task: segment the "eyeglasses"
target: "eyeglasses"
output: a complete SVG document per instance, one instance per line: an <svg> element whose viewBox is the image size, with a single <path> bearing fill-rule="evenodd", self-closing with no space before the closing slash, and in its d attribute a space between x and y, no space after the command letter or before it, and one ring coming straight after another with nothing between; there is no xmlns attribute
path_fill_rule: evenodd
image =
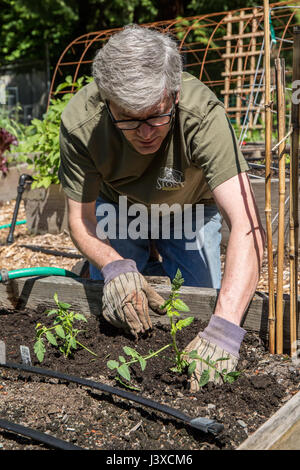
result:
<svg viewBox="0 0 300 470"><path fill-rule="evenodd" d="M173 116L174 111L175 107L175 96L173 101L172 108L170 112L155 116L151 116L146 119L124 120L116 120L112 114L107 100L105 101L107 108L108 112L112 121L116 127L122 130L134 130L140 127L142 123L145 123L151 127L158 127L166 125L170 122Z"/></svg>

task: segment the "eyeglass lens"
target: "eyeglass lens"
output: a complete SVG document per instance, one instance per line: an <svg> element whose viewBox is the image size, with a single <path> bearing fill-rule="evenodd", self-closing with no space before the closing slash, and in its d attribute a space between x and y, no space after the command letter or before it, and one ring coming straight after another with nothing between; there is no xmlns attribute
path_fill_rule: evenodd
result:
<svg viewBox="0 0 300 470"><path fill-rule="evenodd" d="M170 121L171 117L172 116L169 115L165 116L159 116L150 118L144 121L136 121L118 122L114 124L116 124L118 128L125 130L135 129L139 127L142 123L142 122L146 122L149 125L153 127L157 127L168 124Z"/></svg>

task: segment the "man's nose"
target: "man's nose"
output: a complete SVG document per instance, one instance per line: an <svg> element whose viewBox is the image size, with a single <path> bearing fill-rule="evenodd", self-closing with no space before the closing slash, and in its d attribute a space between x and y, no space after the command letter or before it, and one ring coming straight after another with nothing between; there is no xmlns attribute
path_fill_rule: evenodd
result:
<svg viewBox="0 0 300 470"><path fill-rule="evenodd" d="M146 140L149 140L155 131L155 128L149 125L145 122L143 122L137 130L139 136L142 138Z"/></svg>

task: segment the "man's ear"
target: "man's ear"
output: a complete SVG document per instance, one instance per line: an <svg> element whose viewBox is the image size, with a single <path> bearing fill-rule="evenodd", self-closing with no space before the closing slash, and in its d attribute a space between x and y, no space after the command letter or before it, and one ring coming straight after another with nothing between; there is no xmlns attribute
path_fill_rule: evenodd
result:
<svg viewBox="0 0 300 470"><path fill-rule="evenodd" d="M177 93L176 91L175 100L175 105L177 105L179 101L180 93L180 91L178 91Z"/></svg>

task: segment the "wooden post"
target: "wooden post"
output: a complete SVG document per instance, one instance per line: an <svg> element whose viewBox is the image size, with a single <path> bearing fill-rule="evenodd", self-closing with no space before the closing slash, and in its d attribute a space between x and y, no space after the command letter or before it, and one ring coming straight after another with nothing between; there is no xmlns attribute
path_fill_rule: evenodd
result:
<svg viewBox="0 0 300 470"><path fill-rule="evenodd" d="M299 158L299 136L300 114L300 109L299 98L295 97L295 92L292 96L291 122L292 126L291 144L290 167L290 333L291 355L297 352L297 334L298 306L298 230L299 225L298 218L298 198ZM298 26L293 29L293 87L299 85L300 75L300 27Z"/></svg>
<svg viewBox="0 0 300 470"><path fill-rule="evenodd" d="M266 221L267 243L268 267L268 279L269 301L269 313L268 317L269 327L269 350L273 355L275 352L275 311L274 288L273 250L272 237L271 208L271 168L272 146L272 124L271 101L271 81L270 58L270 36L269 13L269 4L268 0L264 0L264 34L265 46L264 57L265 79L265 161L265 211Z"/></svg>
<svg viewBox="0 0 300 470"><path fill-rule="evenodd" d="M284 59L275 59L276 79L277 111L278 142L281 142L278 147L279 173L279 208L278 227L277 278L276 318L276 354L283 354L283 284L284 256L285 248L284 244L285 220L285 150L286 142L284 138L286 134L285 129L285 63Z"/></svg>

